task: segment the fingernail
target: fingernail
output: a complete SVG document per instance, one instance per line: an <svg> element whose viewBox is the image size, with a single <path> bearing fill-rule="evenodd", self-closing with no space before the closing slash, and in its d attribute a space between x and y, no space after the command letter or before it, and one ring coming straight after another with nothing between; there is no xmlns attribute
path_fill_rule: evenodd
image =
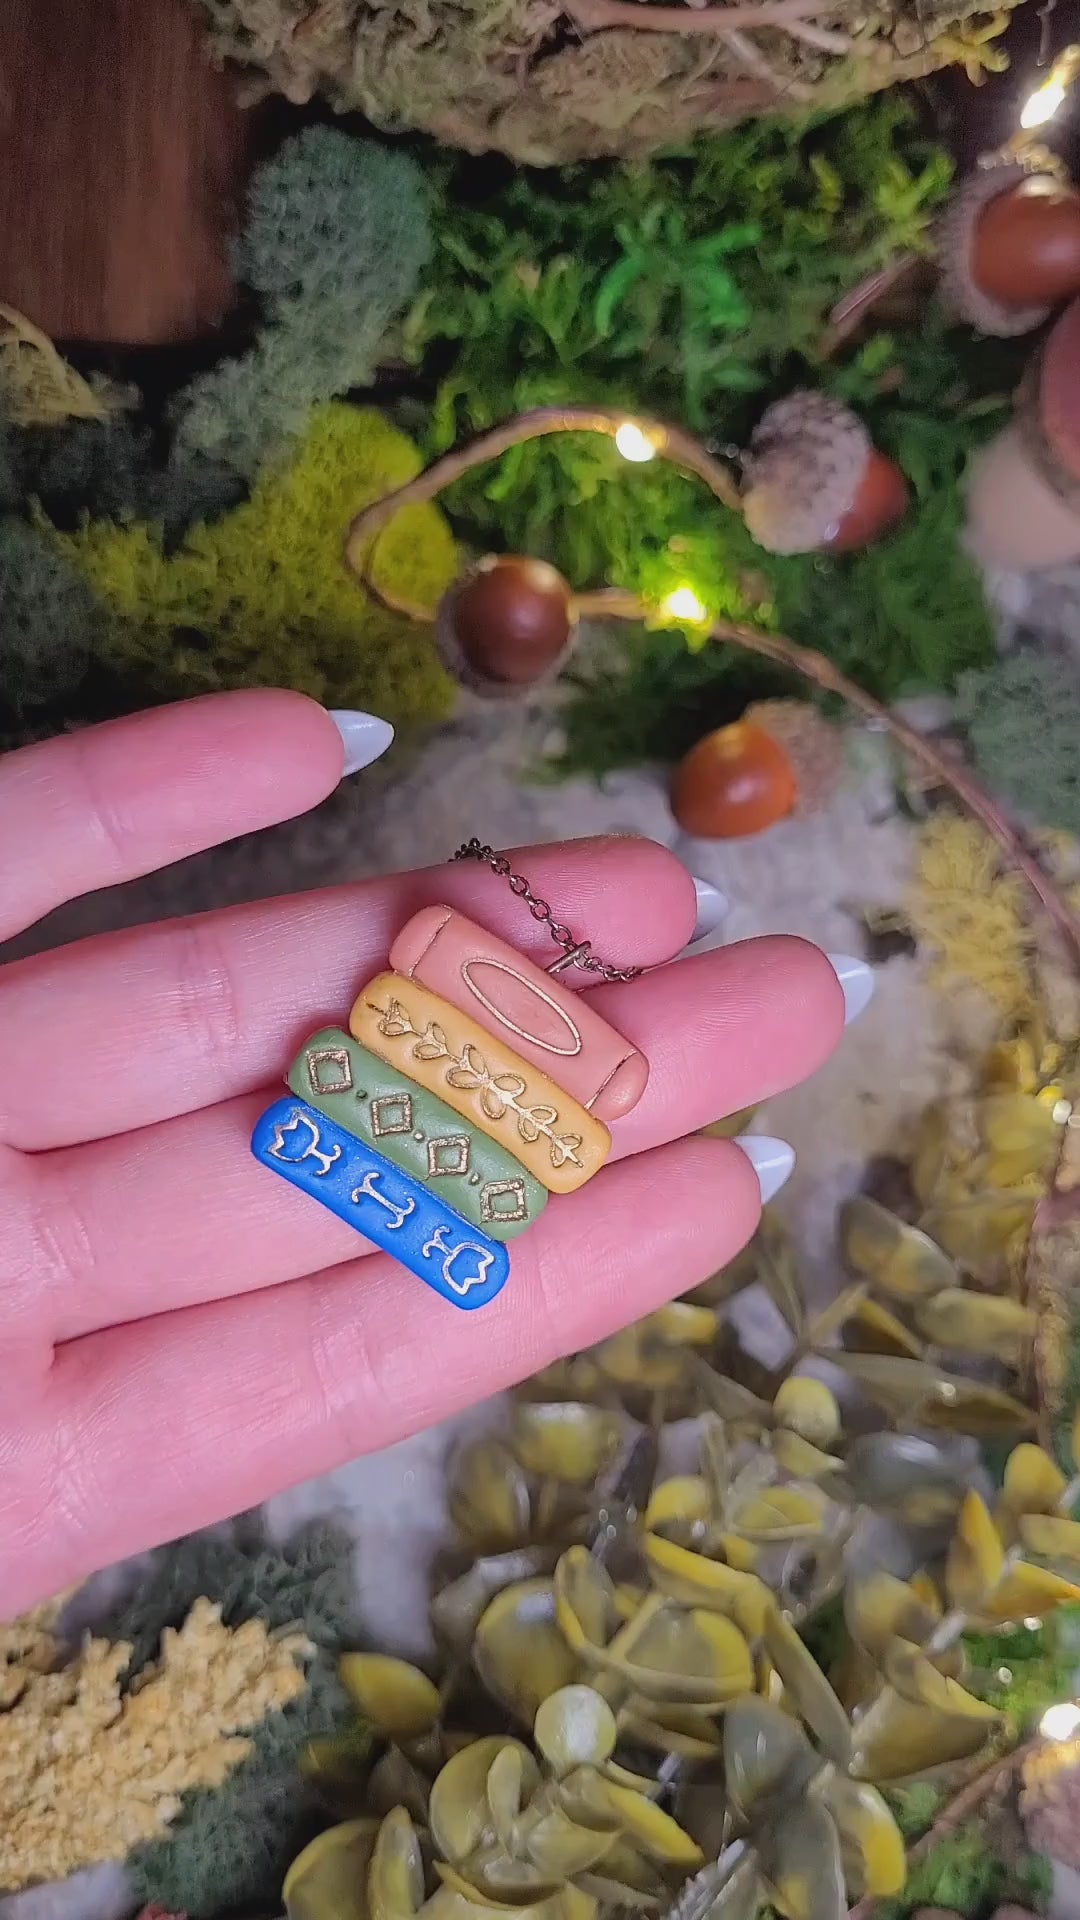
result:
<svg viewBox="0 0 1080 1920"><path fill-rule="evenodd" d="M710 882L696 876L692 876L697 899L697 920L691 944L716 929L727 915L730 904L722 891Z"/></svg>
<svg viewBox="0 0 1080 1920"><path fill-rule="evenodd" d="M868 1005L875 991L875 982L872 970L864 961L853 956L829 953L827 957L837 976L843 993L845 1004L845 1026L855 1020Z"/></svg>
<svg viewBox="0 0 1080 1920"><path fill-rule="evenodd" d="M778 1138L753 1135L741 1135L736 1137L735 1143L749 1159L757 1175L763 1205L772 1199L789 1178L795 1163L795 1153L791 1146Z"/></svg>
<svg viewBox="0 0 1080 1920"><path fill-rule="evenodd" d="M390 723L374 715L355 710L330 710L329 716L339 731L344 749L343 778L371 764L385 753L394 740L394 729Z"/></svg>

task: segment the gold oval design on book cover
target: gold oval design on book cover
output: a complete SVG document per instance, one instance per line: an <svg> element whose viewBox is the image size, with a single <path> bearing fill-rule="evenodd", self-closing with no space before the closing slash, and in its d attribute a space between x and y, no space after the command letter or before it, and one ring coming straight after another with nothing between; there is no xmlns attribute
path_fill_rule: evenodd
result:
<svg viewBox="0 0 1080 1920"><path fill-rule="evenodd" d="M461 974L468 989L489 1014L508 1030L536 1047L560 1057L574 1057L583 1050L580 1031L565 1010L550 996L506 963L495 959L480 958L462 963ZM559 1046L515 1023L487 996L472 977L473 970L485 968L508 975L551 1011L572 1038L571 1046Z"/></svg>

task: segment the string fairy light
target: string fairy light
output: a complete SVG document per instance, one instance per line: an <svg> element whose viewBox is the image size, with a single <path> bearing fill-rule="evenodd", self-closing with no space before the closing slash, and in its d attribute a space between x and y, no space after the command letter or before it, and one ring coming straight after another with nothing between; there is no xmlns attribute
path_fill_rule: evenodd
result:
<svg viewBox="0 0 1080 1920"><path fill-rule="evenodd" d="M1066 47L1058 57L1046 78L1028 96L1021 109L1020 126L1024 133L1030 133L1048 124L1060 110L1070 89L1080 75L1080 42Z"/></svg>
<svg viewBox="0 0 1080 1920"><path fill-rule="evenodd" d="M1065 1741L1071 1739L1080 1729L1080 1706L1075 1702L1058 1702L1046 1709L1039 1723L1039 1731L1045 1738L1056 1741Z"/></svg>
<svg viewBox="0 0 1080 1920"><path fill-rule="evenodd" d="M660 603L661 613L681 622L688 622L699 625L708 619L708 610L694 591L689 585L683 584L668 593Z"/></svg>
<svg viewBox="0 0 1080 1920"><path fill-rule="evenodd" d="M635 421L625 420L617 429L614 437L616 449L623 459L635 464L642 464L653 460L659 450L655 434L644 431Z"/></svg>

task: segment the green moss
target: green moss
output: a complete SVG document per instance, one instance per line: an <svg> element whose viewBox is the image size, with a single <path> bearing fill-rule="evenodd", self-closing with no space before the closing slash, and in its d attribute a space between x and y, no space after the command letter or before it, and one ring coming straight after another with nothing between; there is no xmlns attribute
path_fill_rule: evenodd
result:
<svg viewBox="0 0 1080 1920"><path fill-rule="evenodd" d="M982 671L965 676L959 687L958 716L966 726L974 761L997 791L1040 824L1077 833L1080 829L1080 768L1076 749L1080 731L1080 692L1061 664L1043 654L1016 650Z"/></svg>
<svg viewBox="0 0 1080 1920"><path fill-rule="evenodd" d="M257 1539L248 1547L202 1534L165 1549L131 1601L106 1627L111 1637L133 1640L132 1676L155 1655L163 1628L179 1625L200 1594L218 1601L230 1627L256 1615L272 1628L301 1626L316 1647L304 1694L280 1712L269 1715L254 1735L252 1754L218 1788L190 1794L167 1839L138 1851L127 1864L139 1900L203 1920L234 1911L277 1912L284 1872L296 1853L325 1821L325 1814L298 1772L298 1757L307 1740L355 1723L355 1714L336 1678L337 1658L357 1637L349 1569L352 1541L334 1529L317 1524L280 1551Z"/></svg>
<svg viewBox="0 0 1080 1920"><path fill-rule="evenodd" d="M860 411L880 447L898 459L912 486L912 511L890 539L852 557L770 556L750 542L741 519L661 460L631 468L601 436L559 435L518 448L449 489L444 503L476 543L539 554L557 564L575 587L620 584L654 602L686 582L714 616L753 621L818 649L884 699L926 687L952 688L960 674L993 659L993 636L978 577L958 545L966 457L1004 416L1025 348L976 339L931 313L909 330L875 335L864 347L823 361L819 349L831 306L854 282L905 247L925 245L930 221L950 182L947 156L917 136L909 108L895 95L796 129L762 121L643 165L579 167L556 175L518 172L478 198L467 162L442 161L436 170L441 196L434 267L405 327L406 349L439 380L431 420L415 424L432 452L526 407L593 402L666 417L702 433L714 447L742 446L767 400L798 386L823 387ZM626 633L626 677L608 668L575 683L563 772L595 771L681 753L699 700L697 734L779 684L773 670L730 648L711 648L692 669L674 666L676 645Z"/></svg>
<svg viewBox="0 0 1080 1920"><path fill-rule="evenodd" d="M303 432L315 406L371 381L385 334L414 294L432 245L428 200L419 168L405 155L326 127L313 127L292 138L254 176L243 234L236 250L238 275L264 297L264 326L254 346L242 358L226 360L191 384L176 402L172 469L192 468L195 485L203 467L223 468L248 479Z"/></svg>
<svg viewBox="0 0 1080 1920"><path fill-rule="evenodd" d="M1020 1739L1032 1729L1048 1706L1073 1695L1080 1640L1080 1606L1065 1606L1057 1609L1041 1626L1030 1630L1022 1625L991 1634L965 1634L964 1643L970 1670L968 1686L980 1697L1004 1715L1009 1739Z"/></svg>
<svg viewBox="0 0 1080 1920"><path fill-rule="evenodd" d="M240 686L268 684L295 687L332 706L353 706L375 711L396 723L432 720L449 711L453 690L437 661L428 628L386 610L362 590L344 566L341 547L350 518L360 507L409 478L417 469L417 453L401 433L374 412L335 402L318 409L290 465L259 477L248 500L212 525L195 527L175 552L166 552L160 528L92 522L74 535L57 535L59 550L73 563L111 616L103 644L105 660L137 704ZM399 515L378 545L378 577L420 603L433 606L458 569L454 544L438 509L422 506Z"/></svg>
<svg viewBox="0 0 1080 1920"><path fill-rule="evenodd" d="M101 630L100 613L94 595L74 565L43 533L16 519L0 519L0 737L34 728L36 711L69 694L81 682Z"/></svg>
<svg viewBox="0 0 1080 1920"><path fill-rule="evenodd" d="M875 1920L904 1920L921 1906L956 1910L968 1920L984 1920L1003 1901L1016 1900L1029 1904L1043 1879L1041 1866L1032 1856L1013 1867L997 1857L993 1849L991 1829L973 1821L940 1842L911 1871L901 1897L879 1903Z"/></svg>
<svg viewBox="0 0 1080 1920"><path fill-rule="evenodd" d="M919 1838L928 1830L944 1803L946 1797L944 1792L935 1782L918 1780L906 1785L883 1788L884 1795L906 1842L910 1844Z"/></svg>

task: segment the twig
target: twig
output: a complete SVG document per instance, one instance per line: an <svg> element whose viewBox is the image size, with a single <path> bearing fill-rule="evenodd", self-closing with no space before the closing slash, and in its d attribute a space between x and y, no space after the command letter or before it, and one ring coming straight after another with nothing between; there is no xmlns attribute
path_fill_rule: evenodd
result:
<svg viewBox="0 0 1080 1920"><path fill-rule="evenodd" d="M823 28L809 21L798 22L792 21L785 24L784 30L793 38L822 51L845 56L851 53L855 44L853 37L838 30Z"/></svg>
<svg viewBox="0 0 1080 1920"><path fill-rule="evenodd" d="M893 735L905 749L955 794L1000 846L1010 863L1021 873L1080 961L1080 923L1060 890L990 796L963 766L952 761L907 723L837 669L825 656L801 647L784 637L721 621L711 628L710 637L742 646L802 675L824 690L835 693Z"/></svg>
<svg viewBox="0 0 1080 1920"><path fill-rule="evenodd" d="M882 268L866 276L834 305L828 316L826 328L818 347L818 358L831 358L860 326L868 314L921 264L921 256L911 252L902 252Z"/></svg>
<svg viewBox="0 0 1080 1920"><path fill-rule="evenodd" d="M776 72L754 43L745 33L730 29L721 36L736 60L752 73L773 87L778 97L787 96L796 100L806 101L812 97L812 89L803 82L794 78L788 78Z"/></svg>
<svg viewBox="0 0 1080 1920"><path fill-rule="evenodd" d="M784 26L793 21L800 21L823 11L837 14L842 8L822 0L760 0L760 4L692 9L687 7L643 5L640 0L567 0L566 11L584 31L597 31L617 27L658 32L700 32L725 33L734 28L754 30L766 26Z"/></svg>
<svg viewBox="0 0 1080 1920"><path fill-rule="evenodd" d="M946 757L927 739L834 666L824 655L799 646L787 638L728 621L712 624L709 636L713 641L726 641L769 659L837 695L887 731L943 785L949 788L999 845L1011 865L1020 872L1080 962L1080 923L1057 885L1026 846L998 806L964 766ZM590 610L621 618L648 618L648 610L638 601L632 614L595 595L589 597Z"/></svg>
<svg viewBox="0 0 1080 1920"><path fill-rule="evenodd" d="M983 1803L1025 1760L1038 1743L1038 1738L1034 1737L1001 1755L957 1793L923 1836L906 1853L908 1872L969 1818ZM848 1911L848 1920L868 1920L881 1902L874 1896L865 1896Z"/></svg>
<svg viewBox="0 0 1080 1920"><path fill-rule="evenodd" d="M412 480L363 509L350 524L345 547L345 562L358 579L367 583L366 548L380 530L405 506L429 501L472 468L495 459L514 447L551 434L572 431L596 432L613 439L621 426L630 422L652 441L657 453L703 481L721 504L738 511L739 494L728 468L713 458L694 436L677 427L615 409L582 406L538 408L526 411L442 456Z"/></svg>

